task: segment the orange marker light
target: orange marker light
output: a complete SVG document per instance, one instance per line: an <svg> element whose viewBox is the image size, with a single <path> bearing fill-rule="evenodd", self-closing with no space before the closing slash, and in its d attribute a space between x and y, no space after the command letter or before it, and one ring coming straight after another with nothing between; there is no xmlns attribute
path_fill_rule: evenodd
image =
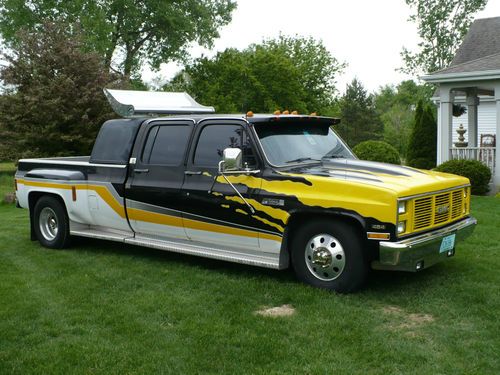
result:
<svg viewBox="0 0 500 375"><path fill-rule="evenodd" d="M294 112L293 110L291 114L294 115L298 115L298 111L294 110Z"/></svg>
<svg viewBox="0 0 500 375"><path fill-rule="evenodd" d="M280 115L281 113L281 111L280 110L276 110L275 112L274 110L274 115Z"/></svg>
<svg viewBox="0 0 500 375"><path fill-rule="evenodd" d="M251 111L248 111L246 115L248 117L253 117L254 115L255 114Z"/></svg>
<svg viewBox="0 0 500 375"><path fill-rule="evenodd" d="M312 116L317 116L317 113L315 112L313 112L309 115Z"/></svg>
<svg viewBox="0 0 500 375"><path fill-rule="evenodd" d="M72 200L75 201L77 200L76 189L75 185L74 187L73 185L71 189L72 191Z"/></svg>
<svg viewBox="0 0 500 375"><path fill-rule="evenodd" d="M289 115L289 111L287 110L285 110L285 112L284 110L282 114L285 115Z"/></svg>
<svg viewBox="0 0 500 375"><path fill-rule="evenodd" d="M388 233L378 233L368 232L367 235L368 239L388 240L390 240L390 234Z"/></svg>

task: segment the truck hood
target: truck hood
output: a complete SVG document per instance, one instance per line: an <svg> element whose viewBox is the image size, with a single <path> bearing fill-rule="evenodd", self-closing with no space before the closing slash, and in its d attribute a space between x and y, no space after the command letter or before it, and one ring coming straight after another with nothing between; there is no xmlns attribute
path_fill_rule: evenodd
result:
<svg viewBox="0 0 500 375"><path fill-rule="evenodd" d="M300 175L305 178L309 176L316 178L321 177L331 179L351 181L355 183L378 186L383 189L393 191L398 197L402 197L442 190L469 184L469 180L461 176L433 171L417 169L403 166L353 159L326 159L319 164L306 164L293 167L282 172Z"/></svg>

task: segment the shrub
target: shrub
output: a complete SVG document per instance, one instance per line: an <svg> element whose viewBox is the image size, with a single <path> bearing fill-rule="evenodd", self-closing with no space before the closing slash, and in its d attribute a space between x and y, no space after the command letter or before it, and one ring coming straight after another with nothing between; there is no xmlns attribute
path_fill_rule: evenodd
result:
<svg viewBox="0 0 500 375"><path fill-rule="evenodd" d="M415 120L408 144L407 159L408 165L418 168L429 169L435 167L437 148L437 125L434 117L432 108L421 101L419 101L415 113Z"/></svg>
<svg viewBox="0 0 500 375"><path fill-rule="evenodd" d="M488 185L491 178L491 172L488 167L479 161L475 160L448 160L434 169L438 171L455 174L469 178L471 185L472 194L480 195L489 192L489 187Z"/></svg>
<svg viewBox="0 0 500 375"><path fill-rule="evenodd" d="M429 170L435 167L435 161L432 161L427 158L417 158L412 160L411 165L412 167L420 169L427 169Z"/></svg>
<svg viewBox="0 0 500 375"><path fill-rule="evenodd" d="M354 147L353 151L360 159L365 160L381 162L393 164L401 164L400 157L398 151L394 147L387 143L382 141L366 141L360 143Z"/></svg>

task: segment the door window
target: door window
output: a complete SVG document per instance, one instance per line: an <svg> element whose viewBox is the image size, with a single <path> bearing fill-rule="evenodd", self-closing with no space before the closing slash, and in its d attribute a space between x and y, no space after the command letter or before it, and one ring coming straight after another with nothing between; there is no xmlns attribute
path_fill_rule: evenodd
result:
<svg viewBox="0 0 500 375"><path fill-rule="evenodd" d="M148 164L164 165L177 166L181 164L183 160L189 139L191 128L186 125L167 125L163 126L157 126L150 128L143 152L142 159L143 163Z"/></svg>
<svg viewBox="0 0 500 375"><path fill-rule="evenodd" d="M216 168L221 160L223 155L224 148L240 148L243 152L243 162L248 164L249 167L254 167L256 163L255 157L251 147L250 139L242 126L236 125L209 125L204 127L199 138L194 157L193 163L194 165L211 167Z"/></svg>

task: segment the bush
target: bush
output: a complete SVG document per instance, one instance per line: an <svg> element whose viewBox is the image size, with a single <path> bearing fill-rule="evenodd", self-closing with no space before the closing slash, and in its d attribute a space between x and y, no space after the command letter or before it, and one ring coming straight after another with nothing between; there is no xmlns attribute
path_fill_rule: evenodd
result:
<svg viewBox="0 0 500 375"><path fill-rule="evenodd" d="M429 169L435 167L437 148L437 125L434 117L432 108L421 101L419 101L415 113L415 120L409 141L407 155L407 161L408 165L417 168Z"/></svg>
<svg viewBox="0 0 500 375"><path fill-rule="evenodd" d="M472 194L481 195L486 193L490 190L488 185L491 178L491 172L488 167L479 161L475 160L448 160L434 169L437 171L450 173L470 178Z"/></svg>
<svg viewBox="0 0 500 375"><path fill-rule="evenodd" d="M381 162L393 164L401 164L400 157L398 151L394 147L387 143L382 141L366 141L360 143L353 148L354 153L361 159L365 160Z"/></svg>
<svg viewBox="0 0 500 375"><path fill-rule="evenodd" d="M412 160L411 165L412 167L420 169L425 169L429 170L435 167L436 165L435 161L433 161L427 158L418 158Z"/></svg>

